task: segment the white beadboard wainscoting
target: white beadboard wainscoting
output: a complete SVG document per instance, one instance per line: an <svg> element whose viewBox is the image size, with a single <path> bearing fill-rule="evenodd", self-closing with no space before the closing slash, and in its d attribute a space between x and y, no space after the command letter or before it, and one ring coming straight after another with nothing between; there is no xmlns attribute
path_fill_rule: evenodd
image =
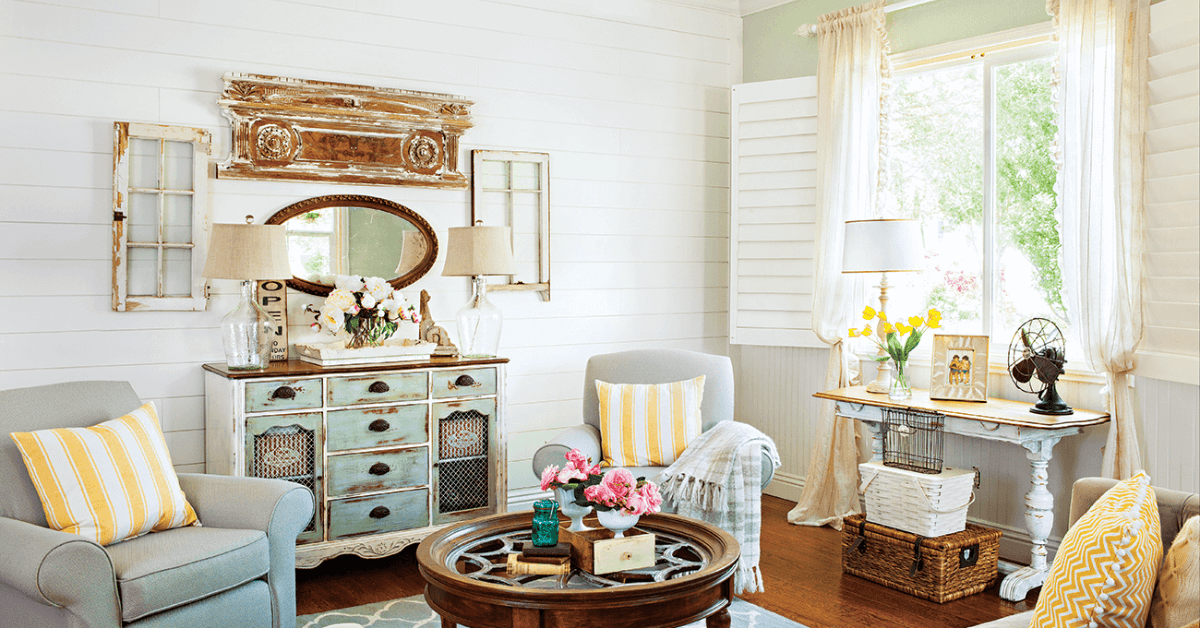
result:
<svg viewBox="0 0 1200 628"><path fill-rule="evenodd" d="M808 465L820 400L813 398L823 380L829 351L822 349L768 347L746 345L730 347L737 375L737 420L752 424L776 440L783 464L766 492L790 500L798 499ZM1143 430L1139 435L1144 466L1156 486L1193 492L1200 490L1200 386L1137 377L1136 391ZM982 481L969 512L971 520L1004 531L1001 552L1005 558L1028 563L1029 540L1024 521L1024 496L1029 488L1029 464L1022 447L947 434L945 441L945 465L962 468L979 467ZM1066 531L1071 485L1076 478L1101 475L1101 451L1107 438L1107 426L1098 426L1057 443L1049 469L1049 489L1055 497L1055 531L1050 543L1053 549ZM1098 377L1078 382L1069 377L1059 385L1059 392L1071 406L1103 411ZM1035 397L1017 390L1002 368L991 373L988 396L1035 402ZM915 363L910 366L915 388L928 387L929 367ZM873 364L867 361L863 369L864 382L874 378ZM869 455L869 432L863 429L864 454Z"/></svg>
<svg viewBox="0 0 1200 628"><path fill-rule="evenodd" d="M527 505L537 485L528 463L535 449L567 426L579 424L584 364L592 354L642 347L672 347L726 354L729 86L741 78L741 20L731 13L661 1L467 0L462 2L175 0L37 2L0 0L0 274L0 389L86 379L128 380L142 398L159 401L170 450L179 470L204 470L203 363L223 361L218 322L237 302L236 282L214 281L208 311L196 313L110 311L113 121L130 121L201 127L213 133L213 164L227 158L231 132L217 105L224 72L250 73L455 94L474 101L473 127L465 133L459 161L467 172L475 148L547 152L550 156L553 301L543 302L536 293L501 293L492 298L506 316L500 352L511 359L508 368L508 479L514 507ZM407 187L210 179L210 221L237 223L249 214L258 222L300 199L329 194L373 194L409 206L430 222L444 248L448 228L470 224L470 192ZM469 279L441 276L442 261L407 291L413 301L426 288L437 323L453 330L454 313L469 299ZM311 335L300 311L315 298L293 292L289 305L292 341Z"/></svg>

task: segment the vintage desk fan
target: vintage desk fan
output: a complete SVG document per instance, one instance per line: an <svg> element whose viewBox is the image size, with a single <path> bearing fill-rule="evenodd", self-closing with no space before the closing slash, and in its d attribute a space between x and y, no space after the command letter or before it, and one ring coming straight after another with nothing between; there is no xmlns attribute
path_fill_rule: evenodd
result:
<svg viewBox="0 0 1200 628"><path fill-rule="evenodd" d="M1054 322L1044 318L1033 318L1022 324L1015 334L1009 348L1008 371L1013 381L1020 390L1038 395L1039 402L1031 408L1030 412L1047 415L1070 415L1074 411L1061 398L1056 389L1056 381L1064 373L1065 355L1065 343L1060 330Z"/></svg>

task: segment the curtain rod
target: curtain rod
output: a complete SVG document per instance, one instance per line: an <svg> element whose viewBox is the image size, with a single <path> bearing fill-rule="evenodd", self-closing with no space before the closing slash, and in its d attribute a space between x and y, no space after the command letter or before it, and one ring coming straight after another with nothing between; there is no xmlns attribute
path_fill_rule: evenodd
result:
<svg viewBox="0 0 1200 628"><path fill-rule="evenodd" d="M935 0L900 0L902 1L887 5L883 9L885 14L928 3ZM802 24L794 34L804 37L814 37L817 33L817 24Z"/></svg>

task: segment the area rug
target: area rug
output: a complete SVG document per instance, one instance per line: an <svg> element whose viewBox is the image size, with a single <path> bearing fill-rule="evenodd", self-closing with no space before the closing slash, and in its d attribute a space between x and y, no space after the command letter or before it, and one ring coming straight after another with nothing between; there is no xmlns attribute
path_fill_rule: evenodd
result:
<svg viewBox="0 0 1200 628"><path fill-rule="evenodd" d="M345 623L374 628L441 628L440 619L424 602L423 596L418 596L297 617L296 628L322 628ZM802 625L737 598L736 597L730 609L731 628L804 628ZM704 628L704 621L688 624L685 628Z"/></svg>

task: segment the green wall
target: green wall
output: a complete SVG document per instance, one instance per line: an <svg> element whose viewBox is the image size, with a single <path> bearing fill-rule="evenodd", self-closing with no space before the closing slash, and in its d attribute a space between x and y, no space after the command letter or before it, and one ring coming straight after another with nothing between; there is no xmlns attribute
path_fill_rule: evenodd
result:
<svg viewBox="0 0 1200 628"><path fill-rule="evenodd" d="M1010 29L1049 20L1045 0L936 0L930 3L887 14L887 26L891 51L895 53ZM817 41L815 37L801 37L794 34L800 24L815 23L820 15L849 7L863 4L865 0L796 0L787 4L745 16L743 20L743 81L752 82L812 75L817 72Z"/></svg>

